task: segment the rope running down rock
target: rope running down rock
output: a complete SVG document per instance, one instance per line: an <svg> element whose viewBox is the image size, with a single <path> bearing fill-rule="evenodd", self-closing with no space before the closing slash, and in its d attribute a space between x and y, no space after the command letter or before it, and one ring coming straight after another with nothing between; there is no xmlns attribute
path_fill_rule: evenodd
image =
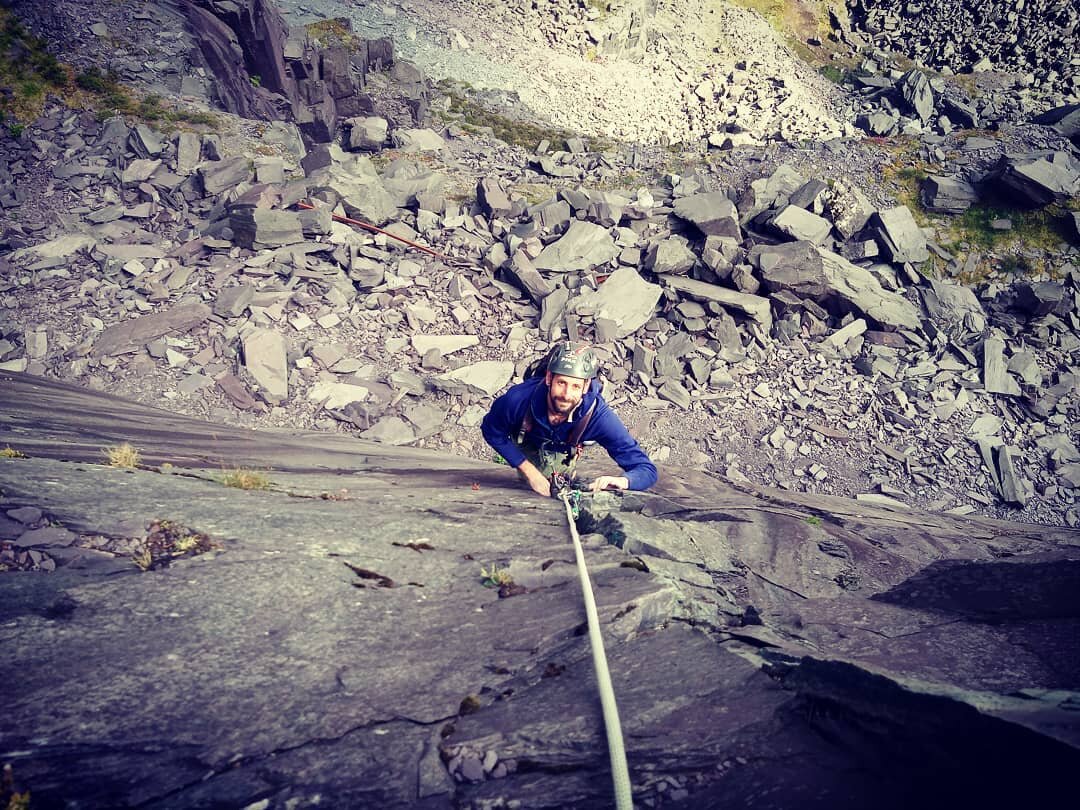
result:
<svg viewBox="0 0 1080 810"><path fill-rule="evenodd" d="M601 701L615 793L615 806L617 810L633 810L631 786L618 711L600 631L597 610L570 501L569 490L564 490L561 495L574 545L575 555L585 603L590 642Z"/></svg>

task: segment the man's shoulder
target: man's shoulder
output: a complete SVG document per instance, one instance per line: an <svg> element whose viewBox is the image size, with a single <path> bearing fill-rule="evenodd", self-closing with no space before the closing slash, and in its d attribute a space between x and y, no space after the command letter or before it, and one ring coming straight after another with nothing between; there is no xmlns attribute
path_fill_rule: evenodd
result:
<svg viewBox="0 0 1080 810"><path fill-rule="evenodd" d="M609 406L602 393L603 388L600 382L594 379L588 391L583 399L583 404L586 409L590 409L596 412L610 410Z"/></svg>

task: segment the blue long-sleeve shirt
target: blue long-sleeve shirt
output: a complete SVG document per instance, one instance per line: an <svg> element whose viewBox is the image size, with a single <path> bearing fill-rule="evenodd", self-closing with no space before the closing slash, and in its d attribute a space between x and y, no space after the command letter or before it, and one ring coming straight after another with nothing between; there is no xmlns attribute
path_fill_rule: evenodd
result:
<svg viewBox="0 0 1080 810"><path fill-rule="evenodd" d="M580 441L599 443L623 470L631 490L645 490L657 481L657 471L655 465L600 395L600 385L595 379L578 406L567 421L554 426L549 422L547 407L547 386L542 375L516 385L496 399L481 425L482 434L489 445L515 469L527 458L514 441L522 428L527 408L531 409L532 429L526 433L526 439L537 448L544 445L557 452L567 452L570 448L569 438L578 419L582 418L595 400L596 407Z"/></svg>

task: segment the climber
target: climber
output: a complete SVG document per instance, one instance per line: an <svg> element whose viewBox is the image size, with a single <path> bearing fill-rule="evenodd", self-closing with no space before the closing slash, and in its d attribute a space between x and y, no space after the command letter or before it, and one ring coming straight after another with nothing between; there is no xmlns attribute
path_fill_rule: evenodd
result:
<svg viewBox="0 0 1080 810"><path fill-rule="evenodd" d="M519 474L536 493L551 496L553 475L573 478L578 459L585 445L600 444L624 472L621 476L601 475L586 486L594 493L603 490L644 490L657 481L657 468L601 396L597 375L599 364L596 354L589 346L566 341L556 345L539 373L512 387L495 401L481 425L484 438Z"/></svg>

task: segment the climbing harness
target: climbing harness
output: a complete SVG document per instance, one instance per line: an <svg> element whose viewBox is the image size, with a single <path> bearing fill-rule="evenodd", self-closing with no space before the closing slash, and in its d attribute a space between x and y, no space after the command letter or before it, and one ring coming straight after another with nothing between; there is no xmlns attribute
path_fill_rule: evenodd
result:
<svg viewBox="0 0 1080 810"><path fill-rule="evenodd" d="M582 451L586 443L581 440L591 420L597 405L597 400L593 400L590 406L574 425L567 439L568 450L563 464L570 465ZM527 434L531 432L536 425L531 413L531 405L527 405L517 439L517 444L522 445L526 440ZM587 442L592 445L595 442Z"/></svg>
<svg viewBox="0 0 1080 810"><path fill-rule="evenodd" d="M633 810L631 786L617 707L602 640L596 606L575 521L574 508L571 501L580 498L580 491L565 486L561 491L560 497L564 504L574 546L575 556L585 604L590 642L599 691L612 770L616 810ZM574 492L578 498L571 497Z"/></svg>

